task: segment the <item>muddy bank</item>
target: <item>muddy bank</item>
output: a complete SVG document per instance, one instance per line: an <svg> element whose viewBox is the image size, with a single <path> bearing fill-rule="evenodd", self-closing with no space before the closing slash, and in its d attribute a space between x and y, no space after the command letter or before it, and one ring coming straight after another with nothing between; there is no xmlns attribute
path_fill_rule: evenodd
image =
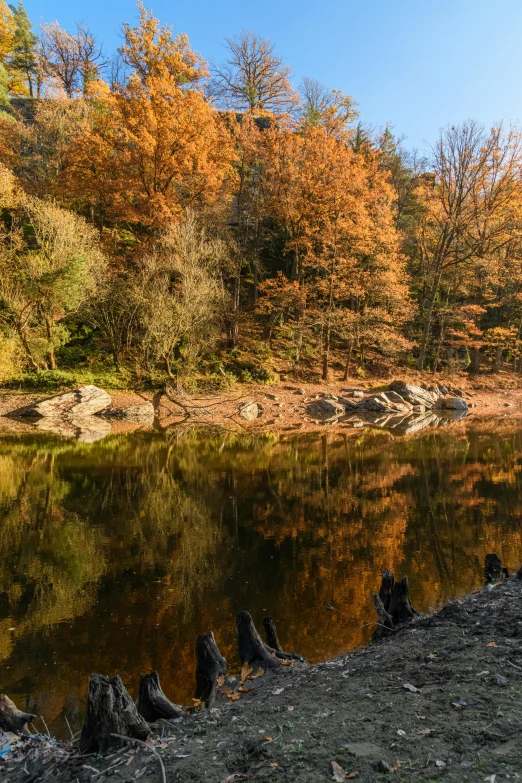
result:
<svg viewBox="0 0 522 783"><path fill-rule="evenodd" d="M348 779L363 781L400 780L494 781L519 780L522 756L520 701L522 694L522 583L514 576L497 585L449 604L436 614L420 617L380 643L321 664L304 668L285 666L281 671L259 679L254 689L235 701L216 702L214 708L158 726L149 748L130 743L106 756L80 756L69 746L52 745L42 738L19 743L0 759L0 780L12 782L50 780L68 783L109 780L176 781L270 781L314 783L332 780L332 762L337 763Z"/></svg>

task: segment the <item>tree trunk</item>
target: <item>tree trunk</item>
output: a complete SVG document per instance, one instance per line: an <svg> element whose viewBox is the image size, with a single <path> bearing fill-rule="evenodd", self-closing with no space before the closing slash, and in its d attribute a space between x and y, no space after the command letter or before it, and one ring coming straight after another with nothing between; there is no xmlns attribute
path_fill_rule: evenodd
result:
<svg viewBox="0 0 522 783"><path fill-rule="evenodd" d="M234 280L233 305L233 315L230 336L230 347L233 348L236 346L239 330L239 315L240 303L241 281L241 273L243 261L242 255L239 256L236 273Z"/></svg>
<svg viewBox="0 0 522 783"><path fill-rule="evenodd" d="M174 704L166 697L161 688L158 673L154 671L149 674L140 676L139 687L139 693L136 707L138 712L147 722L152 723L162 719L168 720L174 718L182 717L185 713L183 709L179 706Z"/></svg>
<svg viewBox="0 0 522 783"><path fill-rule="evenodd" d="M217 681L220 675L226 675L227 661L221 654L215 641L214 634L211 632L204 635L198 636L196 642L196 658L197 662L196 671L196 687L195 698L200 700L206 707L210 707L216 695Z"/></svg>
<svg viewBox="0 0 522 783"><path fill-rule="evenodd" d="M477 374L480 372L480 348L477 347L473 349L473 372Z"/></svg>
<svg viewBox="0 0 522 783"><path fill-rule="evenodd" d="M344 372L342 380L347 382L349 375L349 373L351 362L353 347L353 341L351 341L349 345L349 349L347 355L346 363Z"/></svg>
<svg viewBox="0 0 522 783"><path fill-rule="evenodd" d="M47 316L45 319L46 327L46 332L48 344L47 357L48 355L48 365L50 370L55 370L56 368L55 354L54 350L53 335L52 325L50 320Z"/></svg>
<svg viewBox="0 0 522 783"><path fill-rule="evenodd" d="M35 719L36 715L20 711L9 697L4 694L0 694L0 730L7 732L13 732L19 734L23 732L27 724Z"/></svg>
<svg viewBox="0 0 522 783"><path fill-rule="evenodd" d="M494 366L494 371L495 373L499 373L501 369L503 349L500 345L496 349L495 353Z"/></svg>
<svg viewBox="0 0 522 783"><path fill-rule="evenodd" d="M329 323L328 322L325 328L324 339L323 355L322 376L322 381L329 381L329 365L330 343L330 334L331 332Z"/></svg>
<svg viewBox="0 0 522 783"><path fill-rule="evenodd" d="M241 663L258 664L263 664L269 668L274 669L278 669L282 666L276 656L265 644L256 629L251 616L247 611L241 611L237 614L236 621L236 635Z"/></svg>
<svg viewBox="0 0 522 783"><path fill-rule="evenodd" d="M148 724L138 713L136 707L129 694L125 688L119 675L109 678L103 675L96 674L89 677L89 683L86 712L80 738L80 753L104 752L112 746L121 746L122 740L111 735L116 734L144 741L150 736L150 730Z"/></svg>
<svg viewBox="0 0 522 783"><path fill-rule="evenodd" d="M431 326L435 302L439 287L442 273L439 271L434 280L433 287L424 319L423 332L421 340L418 362L418 370L423 371L426 355L426 351L431 329Z"/></svg>
<svg viewBox="0 0 522 783"><path fill-rule="evenodd" d="M23 328L20 324L16 324L16 330L17 332L25 352L27 358L32 367L36 372L40 372L40 368L33 356L28 342L27 337Z"/></svg>

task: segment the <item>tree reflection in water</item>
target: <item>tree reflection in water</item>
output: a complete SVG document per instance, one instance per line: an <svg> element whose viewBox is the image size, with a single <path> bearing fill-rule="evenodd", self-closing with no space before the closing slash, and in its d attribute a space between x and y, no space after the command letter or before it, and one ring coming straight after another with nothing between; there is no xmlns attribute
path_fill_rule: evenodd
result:
<svg viewBox="0 0 522 783"><path fill-rule="evenodd" d="M371 595L385 566L410 576L413 603L424 611L479 585L485 551L495 551L512 570L522 563L522 468L522 424L469 422L399 440L383 430L287 437L190 434L178 437L154 433L112 436L98 443L78 445L45 435L5 437L0 444L0 688L21 706L43 715L59 735L64 734L64 715L79 728L89 673L119 673L134 694L140 673L157 667L165 692L175 701L188 704L193 694L194 644L197 633L214 630L222 653L235 664L234 614L246 607L259 623L267 611L277 619L282 645L318 661L365 642L372 630L362 626L373 619Z"/></svg>

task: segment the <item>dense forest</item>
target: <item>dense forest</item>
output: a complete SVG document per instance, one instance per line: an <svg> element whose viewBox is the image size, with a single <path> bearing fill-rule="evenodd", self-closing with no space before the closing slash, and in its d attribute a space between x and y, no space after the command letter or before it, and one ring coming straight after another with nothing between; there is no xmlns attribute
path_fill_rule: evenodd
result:
<svg viewBox="0 0 522 783"><path fill-rule="evenodd" d="M184 388L275 380L282 369L296 377L328 379L377 374L397 365L435 372L496 372L507 362L515 372L522 370L522 143L519 129L500 124L485 129L473 120L443 129L426 156L411 152L390 128L367 128L352 97L306 77L298 87L272 42L245 30L226 41L226 60L210 64L191 48L188 37L162 25L139 1L137 25L123 23L121 48L111 57L83 23L68 32L52 21L35 32L21 2L15 7L0 0L0 381L4 384L49 384L91 379L113 385L177 383Z"/></svg>

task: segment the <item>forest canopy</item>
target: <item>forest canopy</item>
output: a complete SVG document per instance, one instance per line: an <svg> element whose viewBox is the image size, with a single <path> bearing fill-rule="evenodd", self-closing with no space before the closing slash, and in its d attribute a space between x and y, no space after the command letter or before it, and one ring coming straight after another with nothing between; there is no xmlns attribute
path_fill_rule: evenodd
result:
<svg viewBox="0 0 522 783"><path fill-rule="evenodd" d="M223 63L208 63L191 46L188 36L160 23L139 1L137 23L122 23L122 47L112 56L82 22L65 31L56 20L34 29L22 3L11 6L0 0L0 383L57 383L93 377L121 386L131 383L225 386L236 381L273 381L282 370L299 378L344 378L382 373L397 365L435 372L498 371L507 362L516 373L522 371L522 142L519 128L500 123L486 129L473 120L443 128L426 157L410 151L390 127L376 129L364 125L355 99L308 76L299 86L273 42L247 30L228 37Z"/></svg>

